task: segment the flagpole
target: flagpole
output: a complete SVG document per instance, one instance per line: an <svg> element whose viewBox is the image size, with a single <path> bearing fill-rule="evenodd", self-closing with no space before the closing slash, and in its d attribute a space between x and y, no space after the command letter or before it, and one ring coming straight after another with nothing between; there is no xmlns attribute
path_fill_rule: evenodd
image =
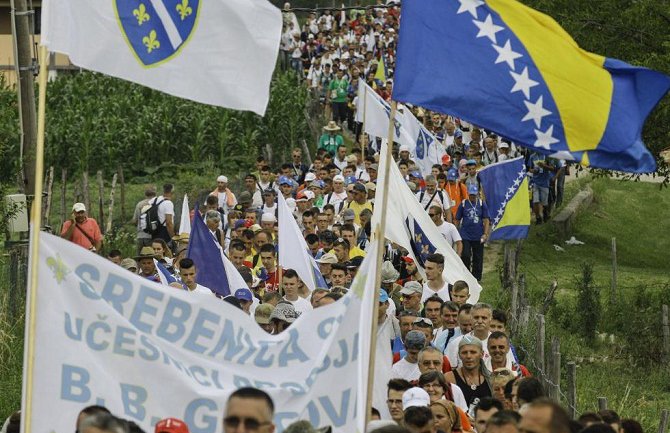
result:
<svg viewBox="0 0 670 433"><path fill-rule="evenodd" d="M382 211L387 208L389 193L389 180L390 166L392 159L392 150L394 134L394 121L397 109L397 102L392 99L389 121L387 150L385 163L382 169L383 177L383 194L380 201L375 203L380 206L376 208L381 214L380 222L375 230L375 238L377 250L375 280L375 299L373 307L372 317L370 351L368 371L366 415L366 425L370 422L371 414L374 379L378 324L379 298L379 288L381 288L381 268L383 260L385 242L386 212Z"/></svg>
<svg viewBox="0 0 670 433"><path fill-rule="evenodd" d="M36 303L36 294L38 281L39 237L41 225L44 164L45 121L47 74L49 55L45 46L41 44L39 52L40 59L38 112L36 153L35 158L35 184L34 189L35 193L32 205L31 221L30 258L29 270L30 276L27 300L27 324L25 332L24 361L24 376L22 399L22 418L21 423L24 433L31 433L33 381L35 350Z"/></svg>
<svg viewBox="0 0 670 433"><path fill-rule="evenodd" d="M365 132L366 119L367 103L367 88L363 85L364 95L363 120L362 125L361 138L361 142L362 158L365 162L365 150L367 146L367 136Z"/></svg>

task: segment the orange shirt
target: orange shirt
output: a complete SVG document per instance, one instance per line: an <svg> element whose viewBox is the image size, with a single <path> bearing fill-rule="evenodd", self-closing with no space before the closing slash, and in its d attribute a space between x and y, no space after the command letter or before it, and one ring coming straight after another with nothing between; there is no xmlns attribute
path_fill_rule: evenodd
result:
<svg viewBox="0 0 670 433"><path fill-rule="evenodd" d="M89 217L82 223L77 225L74 229L70 241L83 247L90 250L94 246L94 242L98 242L102 240L101 232L95 219ZM72 220L67 220L63 225L61 236L66 233L72 224ZM90 239L94 240L92 243Z"/></svg>
<svg viewBox="0 0 670 433"><path fill-rule="evenodd" d="M462 201L468 197L467 192L465 185L459 182L453 184L448 181L445 185L444 190L447 191L452 202L450 202L451 206L452 215L455 219L456 213Z"/></svg>

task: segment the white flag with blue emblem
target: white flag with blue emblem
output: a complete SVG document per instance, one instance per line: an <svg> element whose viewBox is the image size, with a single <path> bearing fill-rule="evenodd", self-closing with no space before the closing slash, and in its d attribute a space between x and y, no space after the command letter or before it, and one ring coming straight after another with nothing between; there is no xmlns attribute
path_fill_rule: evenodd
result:
<svg viewBox="0 0 670 433"><path fill-rule="evenodd" d="M441 163L441 158L446 152L432 133L425 128L411 112L408 107L399 104L394 124L394 141L402 145L408 145L411 157L423 175L431 174L432 165ZM359 85L357 103L356 121L364 124L364 132L374 137L387 138L390 114L391 109L389 104L367 84L361 81Z"/></svg>
<svg viewBox="0 0 670 433"><path fill-rule="evenodd" d="M49 0L44 3L42 17L42 42L50 51L66 54L75 65L88 69L138 83L169 94L203 103L264 114L269 98L269 87L277 57L282 25L281 11L265 0Z"/></svg>
<svg viewBox="0 0 670 433"><path fill-rule="evenodd" d="M481 291L481 287L475 278L465 266L461 259L441 234L427 213L420 204L403 179L399 169L392 159L390 166L388 190L393 192L393 199L388 201L387 207L382 211L375 210L372 219L373 227L381 221L382 216L386 217L385 238L407 250L417 264L419 272L425 277L425 273L423 268L425 260L429 254L439 253L444 256L444 268L443 277L447 282L452 284L458 280L463 280L468 284L470 291L468 302L473 304L477 302ZM386 144L383 144L380 153L380 177L377 183L377 197L381 197L384 192L384 184L382 167L384 167L386 156Z"/></svg>

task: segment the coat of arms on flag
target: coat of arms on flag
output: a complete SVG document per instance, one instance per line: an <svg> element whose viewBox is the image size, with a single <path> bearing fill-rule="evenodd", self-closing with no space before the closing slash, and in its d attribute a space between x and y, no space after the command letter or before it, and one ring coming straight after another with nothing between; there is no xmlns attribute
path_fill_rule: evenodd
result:
<svg viewBox="0 0 670 433"><path fill-rule="evenodd" d="M423 268L425 267L425 262L428 256L436 252L436 248L424 232L419 224L412 215L408 215L405 220L405 226L409 236L411 247L419 265Z"/></svg>
<svg viewBox="0 0 670 433"><path fill-rule="evenodd" d="M115 7L121 30L133 52L143 66L152 66L169 59L178 53L188 40L195 28L199 10L200 0L139 0L127 1L115 0Z"/></svg>

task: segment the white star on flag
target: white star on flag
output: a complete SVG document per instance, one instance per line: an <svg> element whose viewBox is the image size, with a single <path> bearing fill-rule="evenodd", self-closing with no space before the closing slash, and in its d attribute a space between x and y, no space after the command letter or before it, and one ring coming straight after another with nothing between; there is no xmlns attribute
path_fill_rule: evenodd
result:
<svg viewBox="0 0 670 433"><path fill-rule="evenodd" d="M460 14L464 12L468 12L475 18L477 18L477 7L478 7L484 4L484 2L480 0L460 0L460 6L456 14Z"/></svg>
<svg viewBox="0 0 670 433"><path fill-rule="evenodd" d="M499 223L500 219L496 217L494 220L494 226L495 226Z"/></svg>
<svg viewBox="0 0 670 433"><path fill-rule="evenodd" d="M508 187L508 192L513 195L515 190L515 188L514 187L510 187L509 189Z"/></svg>
<svg viewBox="0 0 670 433"><path fill-rule="evenodd" d="M521 74L518 74L511 70L510 73L514 79L515 83L511 91L513 93L518 91L522 91L526 99L530 99L530 89L535 86L539 85L539 82L533 80L529 78L528 71L528 67L525 67Z"/></svg>
<svg viewBox="0 0 670 433"><path fill-rule="evenodd" d="M514 186L517 187L519 186L522 181L520 178L517 178L514 182Z"/></svg>
<svg viewBox="0 0 670 433"><path fill-rule="evenodd" d="M489 14L484 21L472 20L475 25L480 29L476 37L478 38L483 37L487 37L495 44L497 44L496 34L504 29L504 27L498 26L493 23L491 14Z"/></svg>
<svg viewBox="0 0 670 433"><path fill-rule="evenodd" d="M510 40L508 40L503 47L493 44L494 49L498 52L498 56L495 62L497 64L505 62L509 65L510 69L515 70L515 66L514 61L523 55L512 50Z"/></svg>
<svg viewBox="0 0 670 433"><path fill-rule="evenodd" d="M547 110L543 106L543 96L540 96L535 104L529 101L523 101L529 111L521 121L533 120L537 128L539 128L541 124L542 118L553 113Z"/></svg>
<svg viewBox="0 0 670 433"><path fill-rule="evenodd" d="M504 207L501 207L498 211L498 215L501 216L504 214Z"/></svg>
<svg viewBox="0 0 670 433"><path fill-rule="evenodd" d="M542 149L551 150L551 145L559 142L559 140L553 137L553 131L554 125L552 125L544 132L540 130L536 129L534 131L536 135L537 139L534 144L535 147L544 148Z"/></svg>

